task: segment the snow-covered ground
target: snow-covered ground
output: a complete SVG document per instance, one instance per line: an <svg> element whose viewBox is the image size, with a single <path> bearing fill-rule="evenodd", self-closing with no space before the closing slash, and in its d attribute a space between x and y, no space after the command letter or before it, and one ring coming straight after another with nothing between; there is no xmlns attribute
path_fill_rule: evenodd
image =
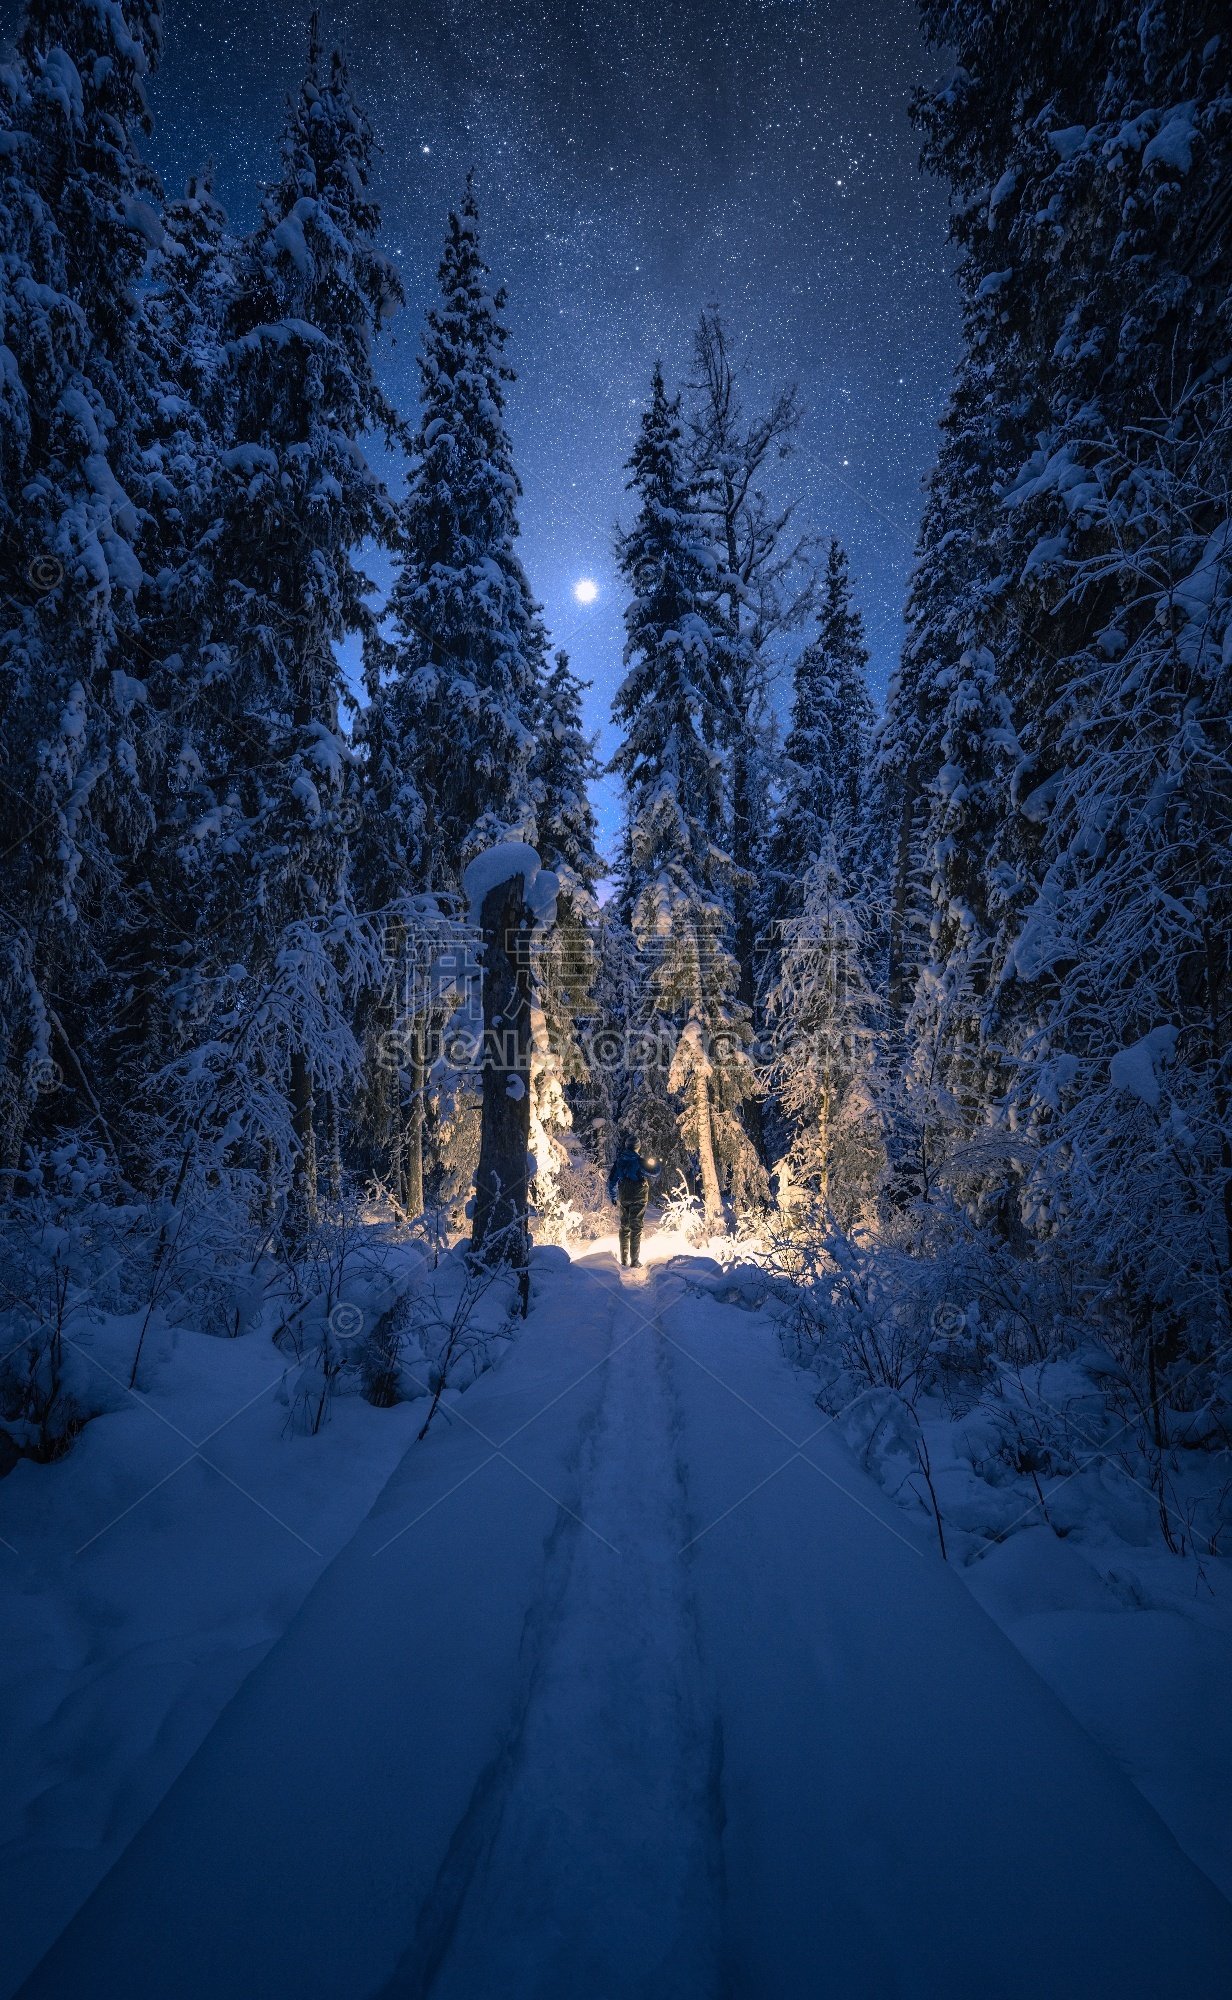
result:
<svg viewBox="0 0 1232 2000"><path fill-rule="evenodd" d="M776 1326L680 1241L650 1236L647 1273L620 1277L607 1242L536 1253L533 1311L514 1344L414 1442L425 1407L338 1400L320 1436L287 1435L281 1363L265 1341L178 1336L144 1397L94 1421L58 1466L21 1465L0 1489L5 1629L22 1635L5 1668L5 1963L10 1985L37 1995L230 1996L651 1996L1220 1994L1232 1961L1226 1816L1202 1801L1228 1775L1227 1604L1161 1551L1110 1552L1032 1528L968 1566L941 1563L930 1527L883 1494L812 1399L815 1385L785 1358Z"/></svg>
<svg viewBox="0 0 1232 2000"><path fill-rule="evenodd" d="M328 1560L347 1542L416 1433L423 1409L407 1403L381 1412L356 1399L339 1400L320 1436L289 1433L283 1393L292 1367L258 1336L229 1342L178 1328L144 1398L120 1396L116 1410L88 1424L66 1458L50 1468L22 1460L0 1487L0 1622L6 1635L0 1672L4 1782L0 1790L0 1987L7 1995L127 1844L251 1669L287 1624Z"/></svg>

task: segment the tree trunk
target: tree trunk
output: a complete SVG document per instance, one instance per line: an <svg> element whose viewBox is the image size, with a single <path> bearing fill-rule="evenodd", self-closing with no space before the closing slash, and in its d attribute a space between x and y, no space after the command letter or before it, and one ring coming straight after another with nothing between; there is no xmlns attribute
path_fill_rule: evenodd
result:
<svg viewBox="0 0 1232 2000"><path fill-rule="evenodd" d="M699 1068L695 1076L695 1098L699 1165L702 1188L703 1210L707 1224L715 1225L722 1219L722 1201L714 1152L708 1076Z"/></svg>
<svg viewBox="0 0 1232 2000"><path fill-rule="evenodd" d="M1205 1003L1208 1016L1216 1122L1219 1131L1222 1175L1221 1205L1224 1228L1224 1262L1220 1280L1227 1319L1232 1323L1232 1145L1229 1095L1226 1083L1227 1024L1228 1010L1224 1000L1225 986L1226 945L1217 944L1215 928L1209 923L1203 924L1205 966Z"/></svg>
<svg viewBox="0 0 1232 2000"><path fill-rule="evenodd" d="M753 918L752 887L756 862L752 832L754 812L749 761L742 745L737 743L732 756L733 855L738 871L734 905L733 948L738 970L737 998L748 1008L751 1022L758 1023L759 1001L755 973L756 936ZM759 1097L750 1096L741 1103L741 1117L746 1132L763 1166L768 1164L762 1107Z"/></svg>
<svg viewBox="0 0 1232 2000"><path fill-rule="evenodd" d="M327 1187L330 1201L336 1204L342 1199L341 1119L337 1093L330 1090L326 1099L325 1119Z"/></svg>
<svg viewBox="0 0 1232 2000"><path fill-rule="evenodd" d="M424 1207L423 1162L423 1143L425 1068L425 1038L422 1024L417 1020L412 1032L411 1073L411 1098L403 1140L403 1196L406 1212L412 1219L421 1216Z"/></svg>
<svg viewBox="0 0 1232 2000"><path fill-rule="evenodd" d="M892 877L892 897L889 923L887 977L890 1004L899 1019L905 1016L910 999L912 967L908 963L907 930L912 851L912 838L915 797L914 774L909 772L904 778L899 821L896 832Z"/></svg>
<svg viewBox="0 0 1232 2000"><path fill-rule="evenodd" d="M0 1074L0 1201L10 1199L20 1162L29 1109L28 1096L10 1069Z"/></svg>
<svg viewBox="0 0 1232 2000"><path fill-rule="evenodd" d="M531 991L530 933L524 906L523 882L520 875L490 890L483 902L480 917L484 968L481 1138L471 1243L472 1255L490 1266L506 1264L525 1270L528 1253L528 1162L530 1123Z"/></svg>
<svg viewBox="0 0 1232 2000"><path fill-rule="evenodd" d="M828 1204L830 1183L831 1121L831 1090L829 1078L825 1077L822 1083L819 1128L820 1154L821 1158L820 1191L823 1201Z"/></svg>
<svg viewBox="0 0 1232 2000"><path fill-rule="evenodd" d="M290 1093L293 1134L296 1142L296 1153L293 1167L290 1205L293 1231L299 1233L315 1220L317 1208L317 1172L311 1071L305 1054L301 1049L292 1053L290 1064Z"/></svg>

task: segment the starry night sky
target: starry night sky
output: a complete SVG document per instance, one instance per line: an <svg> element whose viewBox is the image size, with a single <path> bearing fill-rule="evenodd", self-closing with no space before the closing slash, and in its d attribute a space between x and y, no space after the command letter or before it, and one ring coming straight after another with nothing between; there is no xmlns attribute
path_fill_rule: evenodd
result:
<svg viewBox="0 0 1232 2000"><path fill-rule="evenodd" d="M907 108L912 89L940 66L921 42L910 0L612 0L585 8L574 0L335 0L323 9L323 33L346 48L357 93L384 145L378 180L387 249L400 266L409 300L383 360L386 383L404 411L415 405L414 353L449 208L475 165L487 259L510 292L513 439L524 486L522 554L554 634L592 685L591 718L610 750L609 702L621 670L621 598L611 550L612 527L625 505L623 468L656 353L676 382L687 372L691 331L703 303L720 304L742 357L750 405L784 379L798 381L808 414L799 452L784 474L801 501L800 524L846 543L873 653L874 692L880 697L899 646L905 578L958 331L942 190L920 174ZM277 174L277 127L304 58L307 7L292 0L165 0L166 59L153 88L154 161L172 192L202 158L216 160L218 192L237 227L250 220L259 182ZM571 592L582 575L599 582L597 602L581 608ZM614 834L615 799L606 785L600 803L605 836Z"/></svg>

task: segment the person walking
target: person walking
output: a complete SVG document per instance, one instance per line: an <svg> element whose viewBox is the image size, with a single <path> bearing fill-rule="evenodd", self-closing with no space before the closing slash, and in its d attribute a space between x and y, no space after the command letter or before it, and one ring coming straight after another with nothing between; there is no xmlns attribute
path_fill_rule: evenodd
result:
<svg viewBox="0 0 1232 2000"><path fill-rule="evenodd" d="M658 1179L660 1169L642 1158L627 1134L623 1136L608 1178L608 1198L618 1203L620 1259L622 1266L639 1267L642 1230L652 1182Z"/></svg>

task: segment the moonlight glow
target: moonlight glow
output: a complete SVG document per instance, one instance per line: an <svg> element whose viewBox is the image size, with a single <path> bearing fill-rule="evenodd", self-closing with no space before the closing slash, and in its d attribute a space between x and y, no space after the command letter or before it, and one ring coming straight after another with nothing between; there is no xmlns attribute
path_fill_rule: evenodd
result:
<svg viewBox="0 0 1232 2000"><path fill-rule="evenodd" d="M593 603L598 595L598 587L595 581L588 577L582 577L575 582L573 589L573 595L578 602L585 605Z"/></svg>

